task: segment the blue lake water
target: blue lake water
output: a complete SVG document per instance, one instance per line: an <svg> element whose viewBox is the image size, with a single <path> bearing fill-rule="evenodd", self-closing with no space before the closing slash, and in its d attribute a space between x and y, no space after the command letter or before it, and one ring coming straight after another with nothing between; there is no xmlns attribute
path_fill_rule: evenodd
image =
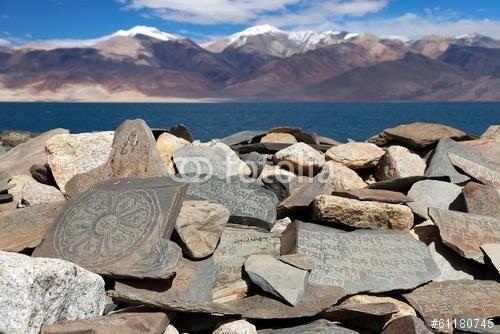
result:
<svg viewBox="0 0 500 334"><path fill-rule="evenodd" d="M8 129L42 131L60 127L69 129L72 133L102 130L113 130L126 119L142 118L153 128L168 128L179 123L187 125L196 139L205 140L213 138L220 138L241 130L258 130L284 125L300 127L307 131L314 132L340 140L352 139L363 140L379 132L385 128L400 124L419 121L441 123L461 129L471 134L480 135L489 125L500 124L500 103L483 103L235 103L213 104L166 104L144 103L0 103L0 130Z"/></svg>

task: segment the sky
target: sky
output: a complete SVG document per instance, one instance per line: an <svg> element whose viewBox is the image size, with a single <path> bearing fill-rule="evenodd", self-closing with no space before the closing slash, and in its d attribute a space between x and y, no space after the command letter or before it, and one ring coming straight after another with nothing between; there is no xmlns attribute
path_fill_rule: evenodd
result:
<svg viewBox="0 0 500 334"><path fill-rule="evenodd" d="M120 29L128 29L137 25L153 26L163 31L182 36L201 42L237 32L254 25L269 24L285 30L344 30L354 32L368 32L383 37L402 37L414 39L430 34L456 36L475 32L500 39L500 0L0 0L0 45L16 45L43 40L75 40L96 38L110 34Z"/></svg>

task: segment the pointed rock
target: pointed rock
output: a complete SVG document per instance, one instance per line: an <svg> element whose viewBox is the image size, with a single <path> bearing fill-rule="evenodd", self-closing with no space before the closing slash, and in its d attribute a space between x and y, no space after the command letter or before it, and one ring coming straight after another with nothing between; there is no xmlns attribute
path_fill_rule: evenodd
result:
<svg viewBox="0 0 500 334"><path fill-rule="evenodd" d="M423 176L426 166L425 162L416 154L410 152L407 148L400 146L390 146L386 151L385 155L380 160L375 171L375 175L378 180L388 180L398 178L414 176Z"/></svg>
<svg viewBox="0 0 500 334"><path fill-rule="evenodd" d="M164 133L159 136L156 142L156 147L161 157L168 172L175 174L175 168L174 164L172 160L173 154L178 150L184 147L193 145L190 142L182 138L177 137L169 133Z"/></svg>
<svg viewBox="0 0 500 334"><path fill-rule="evenodd" d="M481 135L481 139L494 140L492 141L500 142L500 125L491 125L493 126L489 126L485 132Z"/></svg>
<svg viewBox="0 0 500 334"><path fill-rule="evenodd" d="M422 320L415 316L405 316L392 321L386 326L382 332L382 334L399 334L403 333L408 334L432 334L433 332L427 328Z"/></svg>

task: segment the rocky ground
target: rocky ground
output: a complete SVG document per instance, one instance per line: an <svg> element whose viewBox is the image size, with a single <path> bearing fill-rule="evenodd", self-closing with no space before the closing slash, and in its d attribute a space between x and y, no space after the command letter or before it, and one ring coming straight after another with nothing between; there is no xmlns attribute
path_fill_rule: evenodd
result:
<svg viewBox="0 0 500 334"><path fill-rule="evenodd" d="M194 140L182 124L168 130L150 129L143 120L126 120L116 131L73 134L60 128L42 134L4 130L0 137L0 333L121 333L385 333L500 333L500 126L491 126L480 138L443 125L423 123L408 124L385 130L364 142L342 142L286 126L265 131L247 131L206 143Z"/></svg>

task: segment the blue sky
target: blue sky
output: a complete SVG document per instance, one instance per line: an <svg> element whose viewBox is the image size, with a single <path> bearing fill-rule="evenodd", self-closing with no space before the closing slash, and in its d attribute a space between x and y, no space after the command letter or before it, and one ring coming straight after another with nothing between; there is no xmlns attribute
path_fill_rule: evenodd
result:
<svg viewBox="0 0 500 334"><path fill-rule="evenodd" d="M431 33L452 36L476 32L500 38L500 0L318 0L0 0L0 43L20 44L40 40L87 39L100 37L121 29L127 29L137 25L155 26L161 30L200 41L237 32L249 26L260 24L269 24L288 30L310 29L315 30L347 30L357 32L370 32L380 36L402 36L414 38Z"/></svg>

